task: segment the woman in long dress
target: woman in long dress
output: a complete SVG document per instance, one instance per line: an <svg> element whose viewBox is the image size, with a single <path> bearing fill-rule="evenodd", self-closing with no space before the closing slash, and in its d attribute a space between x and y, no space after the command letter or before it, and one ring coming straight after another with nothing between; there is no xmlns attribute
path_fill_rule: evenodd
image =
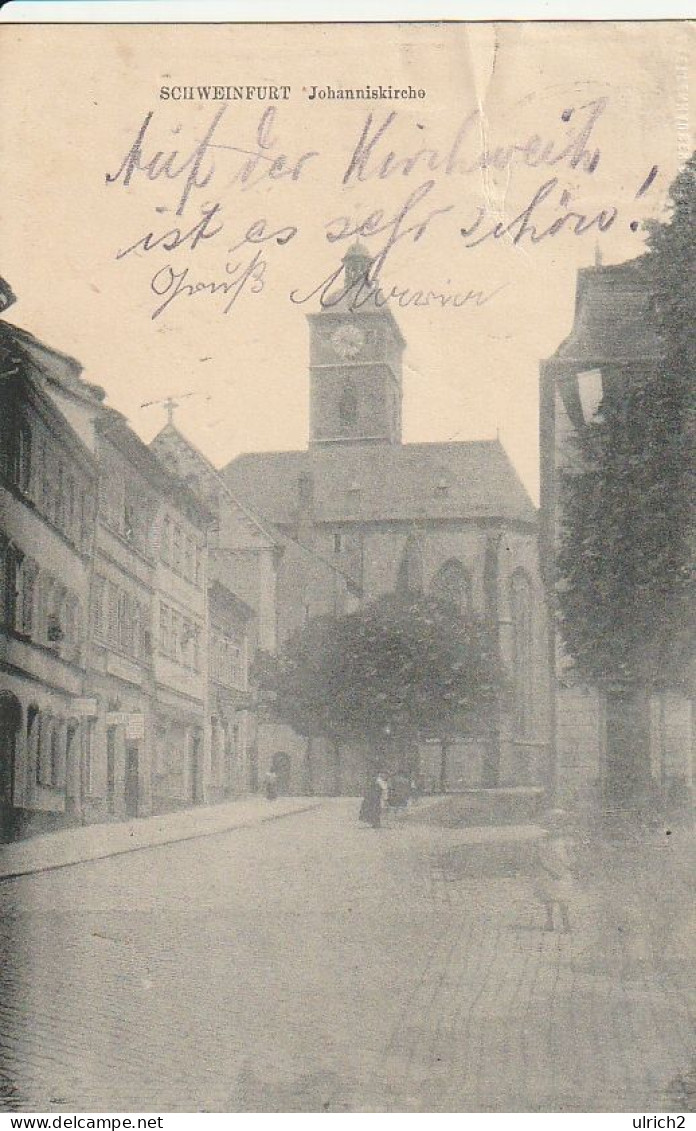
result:
<svg viewBox="0 0 696 1131"><path fill-rule="evenodd" d="M370 778L360 810L359 819L368 823L377 828L381 826L382 814L386 805L388 794L388 785L383 775L380 773Z"/></svg>
<svg viewBox="0 0 696 1131"><path fill-rule="evenodd" d="M547 834L539 845L537 857L538 870L536 889L538 897L545 906L546 916L545 929L551 931L555 929L554 910L558 907L561 923L561 929L566 932L570 930L570 905L573 900L575 886L573 877L570 844L566 831L566 815L561 809L549 811L546 821Z"/></svg>

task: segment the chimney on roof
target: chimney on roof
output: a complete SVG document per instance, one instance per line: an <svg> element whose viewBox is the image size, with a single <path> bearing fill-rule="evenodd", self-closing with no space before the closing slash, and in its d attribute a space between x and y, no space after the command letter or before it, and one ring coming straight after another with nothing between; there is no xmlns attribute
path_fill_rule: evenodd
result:
<svg viewBox="0 0 696 1131"><path fill-rule="evenodd" d="M4 278L0 276L0 314L4 313L8 308L16 302L16 297L9 284Z"/></svg>
<svg viewBox="0 0 696 1131"><path fill-rule="evenodd" d="M313 476L308 472L302 472L297 478L297 491L296 530L298 539L303 540L308 538L314 522L314 485Z"/></svg>

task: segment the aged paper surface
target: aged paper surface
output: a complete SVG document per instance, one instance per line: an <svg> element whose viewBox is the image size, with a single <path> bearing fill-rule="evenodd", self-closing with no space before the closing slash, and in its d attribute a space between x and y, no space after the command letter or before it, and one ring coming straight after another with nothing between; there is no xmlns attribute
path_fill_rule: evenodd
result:
<svg viewBox="0 0 696 1131"><path fill-rule="evenodd" d="M637 340L633 285L602 272L646 252L644 220L667 220L668 189L691 153L693 28L690 24L520 24L3 26L0 30L2 275L7 284L7 377L28 357L43 427L60 436L99 497L96 531L75 550L76 648L61 656L67 623L52 605L34 656L31 608L21 625L13 595L0 674L7 853L0 902L6 956L0 1055L2 1102L11 1111L688 1111L693 1098L694 920L689 907L691 720L688 693L650 700L651 742L644 776L679 804L680 828L667 801L638 844L596 830L624 791L621 767L607 763L604 709L592 686L563 701L571 676L556 670L549 585L553 545L538 545L537 507L574 419L549 392L555 431L540 442L540 363L563 383L627 360L606 345L628 309L625 340ZM349 613L403 585L407 592L454 591L492 624L515 704L490 722L443 735L430 720L395 754L397 724L380 715L380 755L301 735L259 698L261 658L275 657L312 616ZM70 590L71 559L57 552L71 455L47 488L18 456L0 519L5 543L34 558ZM357 814L396 799L403 775L413 796L371 841ZM154 468L155 455L180 491L172 545L162 508L174 496ZM549 805L562 807L573 837L555 836ZM45 503L52 516L43 536L30 526ZM108 500L118 465L127 500ZM584 306L579 279L599 290ZM129 504L128 475L143 476ZM288 819L267 824L268 804Z"/></svg>

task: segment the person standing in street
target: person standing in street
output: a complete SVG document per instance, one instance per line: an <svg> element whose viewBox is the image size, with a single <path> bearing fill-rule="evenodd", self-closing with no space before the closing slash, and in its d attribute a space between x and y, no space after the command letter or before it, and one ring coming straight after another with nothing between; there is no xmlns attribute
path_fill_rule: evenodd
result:
<svg viewBox="0 0 696 1131"><path fill-rule="evenodd" d="M272 769L270 769L265 776L265 791L267 799L270 801L276 800L278 796L278 780L276 772Z"/></svg>
<svg viewBox="0 0 696 1131"><path fill-rule="evenodd" d="M370 776L358 818L376 828L381 827L381 819L388 800L388 783L381 771L374 775Z"/></svg>
<svg viewBox="0 0 696 1131"><path fill-rule="evenodd" d="M538 874L536 882L537 895L545 907L546 914L545 931L555 931L554 911L558 909L562 930L566 932L570 931L570 907L574 894L574 882L566 824L566 814L561 809L552 809L546 816L546 823L547 834L540 843L537 856Z"/></svg>
<svg viewBox="0 0 696 1131"><path fill-rule="evenodd" d="M381 825L381 819L383 815L386 815L389 798L389 784L386 775L381 771L377 774L376 782L378 793L378 825Z"/></svg>

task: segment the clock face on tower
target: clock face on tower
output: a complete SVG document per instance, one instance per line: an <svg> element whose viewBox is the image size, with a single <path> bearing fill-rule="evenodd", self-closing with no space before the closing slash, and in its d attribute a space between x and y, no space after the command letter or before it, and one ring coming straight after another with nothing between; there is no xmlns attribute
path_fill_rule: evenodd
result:
<svg viewBox="0 0 696 1131"><path fill-rule="evenodd" d="M331 335L331 342L336 353L343 359L352 359L360 353L365 341L364 334L358 326L352 323L342 323Z"/></svg>

